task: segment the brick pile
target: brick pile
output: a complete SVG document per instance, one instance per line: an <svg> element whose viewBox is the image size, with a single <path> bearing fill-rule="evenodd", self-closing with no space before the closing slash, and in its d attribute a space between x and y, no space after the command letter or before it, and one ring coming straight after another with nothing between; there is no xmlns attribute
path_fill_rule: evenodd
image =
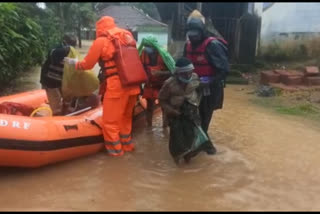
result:
<svg viewBox="0 0 320 214"><path fill-rule="evenodd" d="M304 72L300 72L296 70L280 70L278 69L266 71L261 72L260 79L260 84L266 85L275 84L281 84L289 86L320 86L320 73L318 67L314 66L306 66Z"/></svg>

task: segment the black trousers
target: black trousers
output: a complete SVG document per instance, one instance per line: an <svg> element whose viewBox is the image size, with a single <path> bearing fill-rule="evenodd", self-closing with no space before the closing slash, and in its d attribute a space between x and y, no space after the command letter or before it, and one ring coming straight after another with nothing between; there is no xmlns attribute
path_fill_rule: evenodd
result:
<svg viewBox="0 0 320 214"><path fill-rule="evenodd" d="M201 126L204 132L207 133L209 125L211 121L214 109L214 98L212 93L211 95L207 96L203 96L200 103L199 107L199 111L201 120Z"/></svg>
<svg viewBox="0 0 320 214"><path fill-rule="evenodd" d="M209 139L210 139L208 133L207 133L209 125L210 124L214 109L213 107L212 100L212 95L208 96L206 96L202 97L199 108L199 111L201 119L201 126L203 130L206 134ZM209 148L208 149L213 147L211 140L210 140L206 143L205 148Z"/></svg>
<svg viewBox="0 0 320 214"><path fill-rule="evenodd" d="M214 84L210 84L210 95L208 96L202 96L201 101L199 107L199 111L201 119L201 125L204 132L207 133L209 125L211 121L214 110L221 109L222 109L223 105L224 95L224 87L221 82Z"/></svg>
<svg viewBox="0 0 320 214"><path fill-rule="evenodd" d="M203 130L207 135L209 139L211 139L210 138L207 132L213 115L214 110L221 109L223 105L224 94L224 90L223 86L219 84L217 85L212 84L210 87L210 95L208 96L202 96L201 101L199 106L199 110L201 121L201 126ZM212 148L213 146L211 141L212 140L208 141L207 146L208 148Z"/></svg>

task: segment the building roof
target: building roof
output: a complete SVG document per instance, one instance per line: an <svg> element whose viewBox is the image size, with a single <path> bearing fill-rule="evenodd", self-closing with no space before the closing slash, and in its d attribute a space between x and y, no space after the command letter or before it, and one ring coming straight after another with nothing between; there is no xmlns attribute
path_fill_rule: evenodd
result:
<svg viewBox="0 0 320 214"><path fill-rule="evenodd" d="M167 25L156 20L145 14L140 10L132 6L125 6L127 5L121 6L114 5L106 8L102 10L99 14L100 17L105 16L109 16L113 17L117 26L123 28L128 29L134 29L140 26L149 26L163 28L167 28Z"/></svg>

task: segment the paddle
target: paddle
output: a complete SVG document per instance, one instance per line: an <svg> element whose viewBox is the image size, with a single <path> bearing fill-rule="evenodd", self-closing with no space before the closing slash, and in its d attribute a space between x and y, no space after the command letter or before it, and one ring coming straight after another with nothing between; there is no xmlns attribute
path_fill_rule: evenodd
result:
<svg viewBox="0 0 320 214"><path fill-rule="evenodd" d="M90 106L89 107L82 109L79 110L63 116L71 116L79 114L87 111L93 108Z"/></svg>

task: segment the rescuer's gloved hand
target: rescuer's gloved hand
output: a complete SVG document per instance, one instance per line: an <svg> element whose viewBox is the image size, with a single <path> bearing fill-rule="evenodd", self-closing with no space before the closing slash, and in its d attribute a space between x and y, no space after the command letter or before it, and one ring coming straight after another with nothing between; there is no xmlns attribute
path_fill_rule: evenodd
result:
<svg viewBox="0 0 320 214"><path fill-rule="evenodd" d="M70 65L75 65L78 61L78 59L74 58L65 57L64 60L64 62Z"/></svg>

